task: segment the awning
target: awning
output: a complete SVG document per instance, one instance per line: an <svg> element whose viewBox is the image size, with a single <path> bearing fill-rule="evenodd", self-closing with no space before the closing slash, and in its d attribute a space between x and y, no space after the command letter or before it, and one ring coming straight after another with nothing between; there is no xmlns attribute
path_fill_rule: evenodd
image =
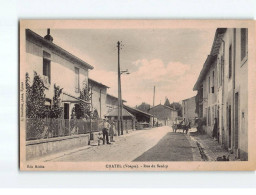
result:
<svg viewBox="0 0 256 195"><path fill-rule="evenodd" d="M105 115L105 117L117 117L118 115L118 108L116 108L114 109ZM133 115L125 109L123 107L122 112L122 116L124 117L128 117L126 116L134 118L134 115Z"/></svg>
<svg viewBox="0 0 256 195"><path fill-rule="evenodd" d="M88 104L90 104L90 102L85 101L79 98L73 96L64 92L63 93L62 98L62 102L78 103L82 102Z"/></svg>

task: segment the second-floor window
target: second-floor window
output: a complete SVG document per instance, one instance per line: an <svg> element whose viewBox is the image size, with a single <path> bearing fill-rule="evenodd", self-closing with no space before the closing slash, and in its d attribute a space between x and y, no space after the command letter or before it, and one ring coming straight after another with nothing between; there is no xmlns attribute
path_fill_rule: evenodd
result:
<svg viewBox="0 0 256 195"><path fill-rule="evenodd" d="M232 45L230 45L229 50L229 75L228 75L230 79L232 75Z"/></svg>
<svg viewBox="0 0 256 195"><path fill-rule="evenodd" d="M223 77L224 73L223 75L224 71L224 58L225 57L221 56L221 60L220 69L220 77L219 82L221 87L223 83L223 79L225 79Z"/></svg>
<svg viewBox="0 0 256 195"><path fill-rule="evenodd" d="M79 93L80 89L79 82L79 68L75 67L75 92L78 93Z"/></svg>
<svg viewBox="0 0 256 195"><path fill-rule="evenodd" d="M247 45L248 47L247 40L247 30L246 28L242 28L241 31L241 62L247 55Z"/></svg>
<svg viewBox="0 0 256 195"><path fill-rule="evenodd" d="M210 76L208 79L208 90L210 94L210 87L211 89L210 82Z"/></svg>
<svg viewBox="0 0 256 195"><path fill-rule="evenodd" d="M48 52L43 51L43 75L47 77L48 77L48 82L51 83L51 54L47 53Z"/></svg>
<svg viewBox="0 0 256 195"><path fill-rule="evenodd" d="M213 70L212 81L212 93L214 93L214 81L215 77L214 72Z"/></svg>

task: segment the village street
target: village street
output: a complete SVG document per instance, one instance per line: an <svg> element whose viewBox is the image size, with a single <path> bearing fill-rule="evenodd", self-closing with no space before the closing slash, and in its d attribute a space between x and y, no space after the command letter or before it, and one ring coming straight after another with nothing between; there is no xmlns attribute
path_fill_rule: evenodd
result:
<svg viewBox="0 0 256 195"><path fill-rule="evenodd" d="M171 127L165 126L161 127L150 129L135 131L125 135L116 138L116 141L110 145L91 146L81 150L61 156L50 160L53 161L63 161L67 162L72 161L94 161L92 162L101 161L122 161L126 162L137 161L187 161L200 160L200 154L198 151L198 149L189 136L180 132L174 133Z"/></svg>

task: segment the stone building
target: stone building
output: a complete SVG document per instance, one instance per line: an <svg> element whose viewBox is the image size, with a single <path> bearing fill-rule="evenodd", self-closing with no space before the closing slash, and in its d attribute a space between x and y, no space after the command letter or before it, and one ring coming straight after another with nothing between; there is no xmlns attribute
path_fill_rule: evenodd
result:
<svg viewBox="0 0 256 195"><path fill-rule="evenodd" d="M61 105L64 109L64 119L70 119L72 110L76 104L83 100L79 99L81 89L88 84L88 71L94 67L90 65L72 54L54 43L53 38L50 34L50 29L47 30L47 35L44 37L42 37L31 30L26 28L26 65L25 71L29 74L31 83L33 82L34 72L35 72L40 76L43 81L46 88L45 92L46 96L46 104L51 106L54 93L54 84L63 88L63 92L61 97L62 101L62 105Z"/></svg>
<svg viewBox="0 0 256 195"><path fill-rule="evenodd" d="M93 112L96 117L97 114L99 118L103 118L105 114L109 113L106 105L107 99L107 90L109 87L90 78L89 77L88 82L89 86L91 90L91 107Z"/></svg>
<svg viewBox="0 0 256 195"><path fill-rule="evenodd" d="M106 113L109 113L110 112L114 109L118 108L118 97L112 96L114 95L107 94L106 97ZM127 101L123 100L122 99L123 103Z"/></svg>
<svg viewBox="0 0 256 195"><path fill-rule="evenodd" d="M169 125L169 126L173 124L173 121L177 118L178 114L177 110L174 109L170 107L160 104L155 106L151 108L150 107L149 113L155 117L157 118L158 123L162 124L163 125Z"/></svg>
<svg viewBox="0 0 256 195"><path fill-rule="evenodd" d="M195 124L195 119L197 118L196 107L195 96L187 99L183 100L182 101L182 116L187 119L191 122L191 126L194 126Z"/></svg>
<svg viewBox="0 0 256 195"><path fill-rule="evenodd" d="M214 122L214 118L217 118L218 126L219 141L223 146L236 154L236 156L242 160L248 160L248 29L244 28L217 28L211 51L204 64L193 90L198 90L197 100L198 98L197 104L199 117L206 117L207 121L207 126L206 130L208 134L212 134Z"/></svg>

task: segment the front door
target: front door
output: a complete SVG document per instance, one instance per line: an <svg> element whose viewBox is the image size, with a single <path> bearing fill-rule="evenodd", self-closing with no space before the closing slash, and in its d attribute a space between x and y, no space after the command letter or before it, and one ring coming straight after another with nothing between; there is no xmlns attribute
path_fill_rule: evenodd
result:
<svg viewBox="0 0 256 195"><path fill-rule="evenodd" d="M234 141L234 148L237 149L238 149L239 135L239 95L237 92L235 95L235 126Z"/></svg>
<svg viewBox="0 0 256 195"><path fill-rule="evenodd" d="M69 135L69 104L68 103L64 103L64 119L65 123L64 121L65 125L65 129L64 133L65 135Z"/></svg>

